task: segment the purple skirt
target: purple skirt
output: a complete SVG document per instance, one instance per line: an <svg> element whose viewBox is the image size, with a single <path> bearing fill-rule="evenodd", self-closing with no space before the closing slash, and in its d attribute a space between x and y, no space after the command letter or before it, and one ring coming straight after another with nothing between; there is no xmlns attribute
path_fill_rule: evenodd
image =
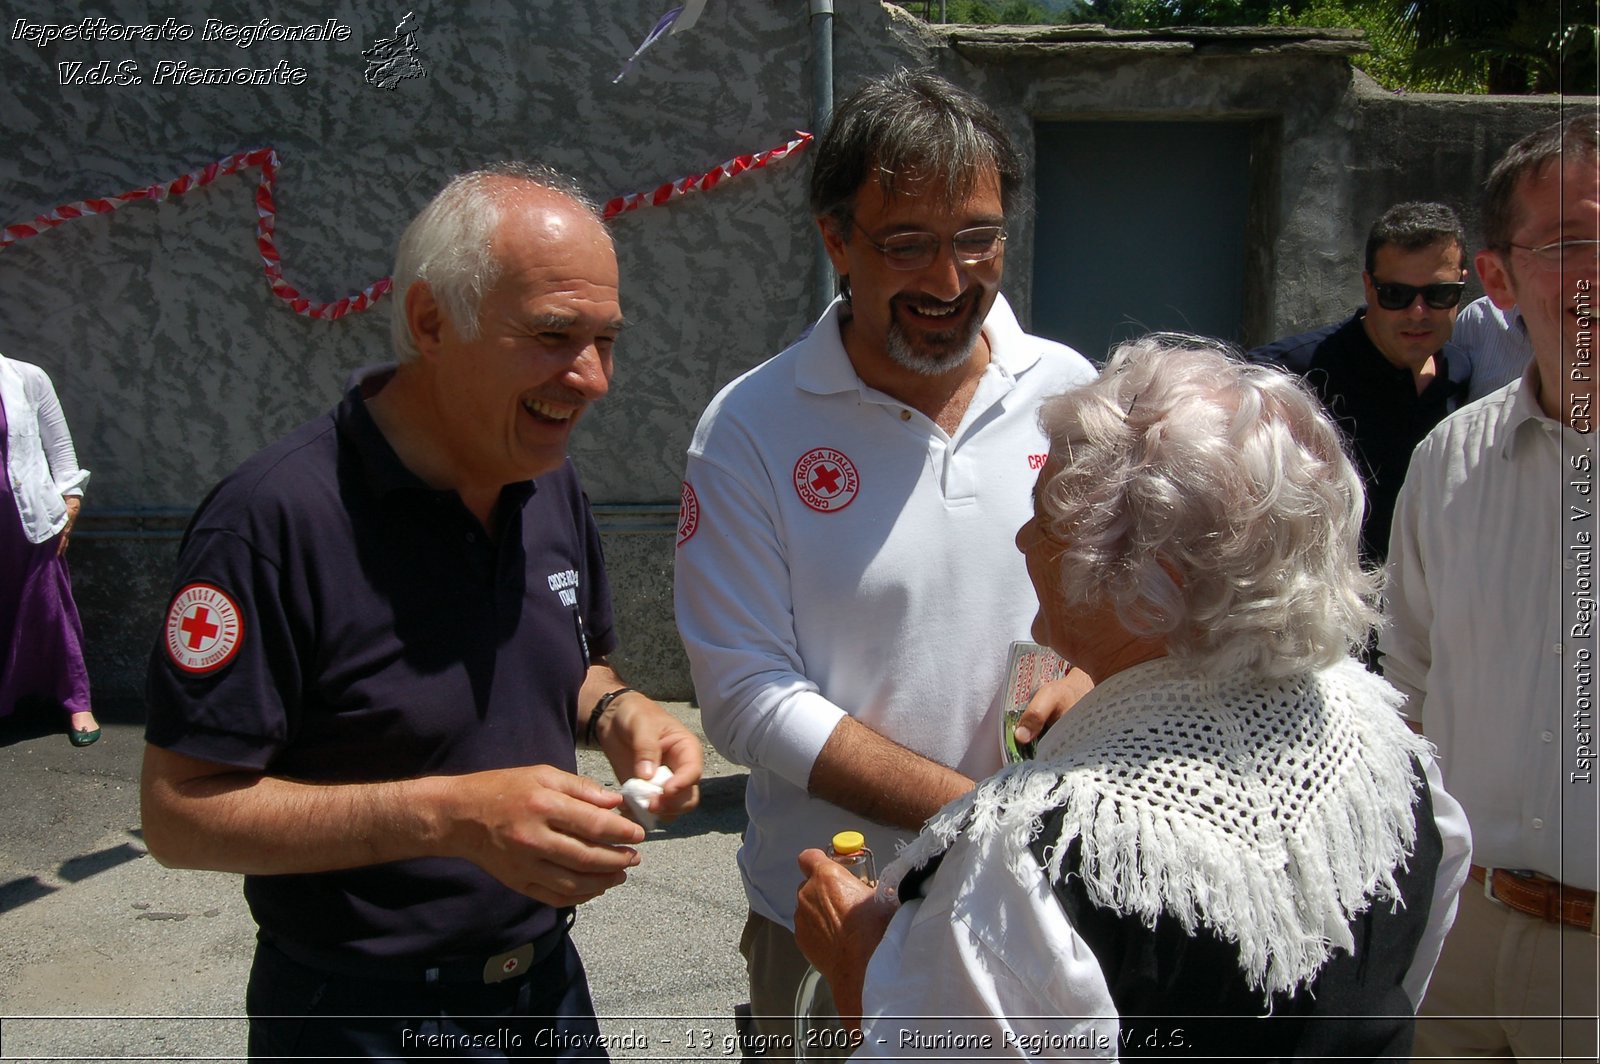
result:
<svg viewBox="0 0 1600 1064"><path fill-rule="evenodd" d="M7 716L21 705L37 699L61 706L68 714L91 710L89 681L83 655L83 628L72 597L70 579L65 559L57 556L58 536L39 545L27 541L7 473L5 413L0 408L0 716Z"/></svg>

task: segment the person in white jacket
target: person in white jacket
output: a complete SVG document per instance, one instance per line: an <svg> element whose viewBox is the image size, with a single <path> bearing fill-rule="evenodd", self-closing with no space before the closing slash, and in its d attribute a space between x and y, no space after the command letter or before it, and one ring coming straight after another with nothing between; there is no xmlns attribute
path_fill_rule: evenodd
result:
<svg viewBox="0 0 1600 1064"><path fill-rule="evenodd" d="M39 367L0 355L0 467L7 477L0 495L0 716L10 715L20 705L39 700L54 704L69 715L69 737L75 746L86 746L98 740L101 731L91 710L89 681L83 655L83 629L72 595L65 553L89 471L80 468L61 407L48 375Z"/></svg>

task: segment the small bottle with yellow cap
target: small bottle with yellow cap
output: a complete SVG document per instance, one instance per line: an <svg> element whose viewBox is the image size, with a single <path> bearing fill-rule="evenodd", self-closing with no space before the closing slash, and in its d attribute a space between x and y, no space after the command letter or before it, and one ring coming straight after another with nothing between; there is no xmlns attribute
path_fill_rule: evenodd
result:
<svg viewBox="0 0 1600 1064"><path fill-rule="evenodd" d="M870 885L875 885L877 879L874 858L872 852L866 845L864 836L860 831L849 830L836 833L831 840L830 856L834 862L844 867L857 877Z"/></svg>
<svg viewBox="0 0 1600 1064"><path fill-rule="evenodd" d="M799 1061L841 1061L856 1045L860 1034L844 1029L833 1000L831 990L816 967L808 965L797 990L796 1001L795 1059ZM867 884L876 886L876 868L872 852L866 845L863 833L848 829L832 836L829 857Z"/></svg>

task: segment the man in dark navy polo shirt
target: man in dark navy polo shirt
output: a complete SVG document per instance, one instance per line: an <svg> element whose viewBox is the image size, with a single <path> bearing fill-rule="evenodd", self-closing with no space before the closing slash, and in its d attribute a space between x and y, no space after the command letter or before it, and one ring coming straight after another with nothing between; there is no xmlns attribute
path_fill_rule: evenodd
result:
<svg viewBox="0 0 1600 1064"><path fill-rule="evenodd" d="M411 224L399 245L393 334L399 365L361 376L337 408L249 459L206 498L185 534L164 633L152 657L142 801L146 844L162 864L240 872L261 934L247 995L251 1057L473 1055L607 1059L581 964L566 933L575 906L624 881L644 831L617 812L621 796L575 774L575 739L596 740L622 778L672 770L654 809L669 816L694 806L703 757L698 740L652 699L628 690L606 660L616 641L597 528L565 447L577 418L607 391L621 318L615 251L595 208L567 178L542 168L511 166L457 177Z"/></svg>
<svg viewBox="0 0 1600 1064"><path fill-rule="evenodd" d="M1362 527L1361 548L1364 561L1379 566L1386 560L1393 510L1414 448L1441 419L1465 401L1471 377L1470 355L1449 342L1466 276L1461 225L1456 213L1444 204L1412 202L1392 206L1372 227L1366 245L1363 277L1366 305L1346 321L1283 339L1249 352L1250 361L1273 363L1305 377L1348 439L1367 490L1368 506Z"/></svg>

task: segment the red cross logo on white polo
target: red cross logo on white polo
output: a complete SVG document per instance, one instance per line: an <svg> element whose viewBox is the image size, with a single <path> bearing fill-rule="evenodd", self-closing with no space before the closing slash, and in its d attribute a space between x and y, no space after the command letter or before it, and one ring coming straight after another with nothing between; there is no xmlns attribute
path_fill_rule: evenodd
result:
<svg viewBox="0 0 1600 1064"><path fill-rule="evenodd" d="M820 512L835 512L846 507L855 499L860 487L859 475L852 461L841 452L828 448L815 448L801 457L794 468L794 484L801 500L809 507Z"/></svg>
<svg viewBox="0 0 1600 1064"><path fill-rule="evenodd" d="M232 659L241 644L243 632L238 607L224 591L210 584L192 583L181 589L170 606L166 624L165 645L169 657L176 666L187 672L201 674L216 670Z"/></svg>

